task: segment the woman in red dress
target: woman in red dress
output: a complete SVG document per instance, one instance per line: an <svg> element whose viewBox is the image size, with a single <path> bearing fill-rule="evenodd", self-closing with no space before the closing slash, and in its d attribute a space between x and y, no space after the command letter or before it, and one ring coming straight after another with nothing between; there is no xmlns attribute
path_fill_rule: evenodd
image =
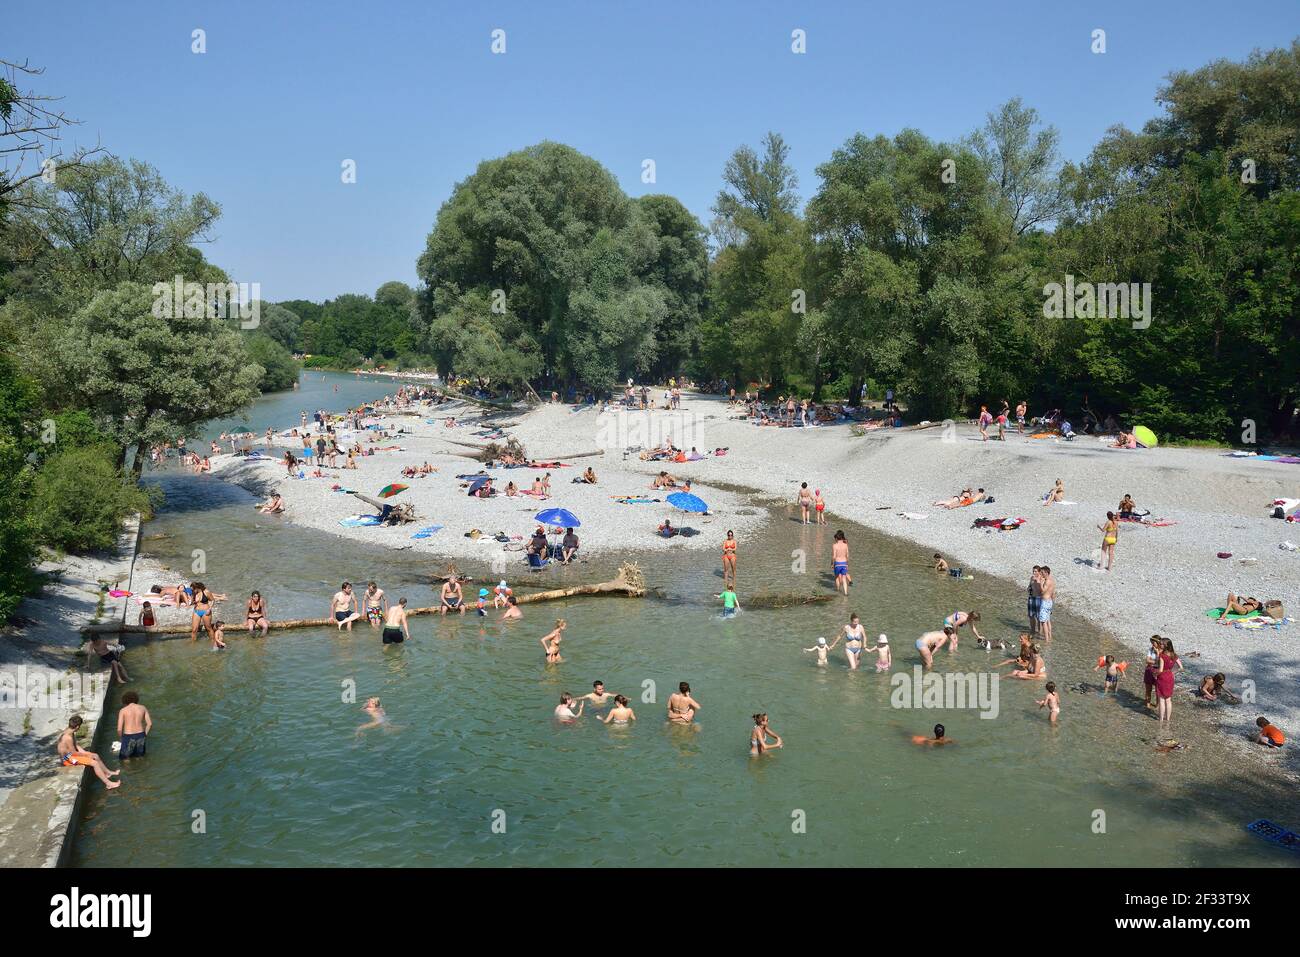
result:
<svg viewBox="0 0 1300 957"><path fill-rule="evenodd" d="M1175 681L1175 671L1182 669L1182 664L1175 653L1172 641L1164 638L1161 652L1155 669L1158 721L1169 722L1172 716L1172 698Z"/></svg>

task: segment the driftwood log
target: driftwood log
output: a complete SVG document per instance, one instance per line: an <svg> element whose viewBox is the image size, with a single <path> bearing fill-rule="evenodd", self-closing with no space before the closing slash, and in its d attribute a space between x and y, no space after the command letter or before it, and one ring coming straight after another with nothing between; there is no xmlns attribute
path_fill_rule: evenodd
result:
<svg viewBox="0 0 1300 957"><path fill-rule="evenodd" d="M515 597L519 605L588 595L601 595L643 597L646 593L644 575L636 562L628 562L621 566L615 579L601 583L566 587ZM147 628L116 621L87 626L81 630L86 634L135 634L166 635L189 634L192 628L189 624L158 626ZM335 625L332 618L304 618L270 622L270 631ZM407 609L408 616L419 616L439 613L440 604L428 607ZM244 625L242 620L237 624L233 621L227 623L227 627L233 631L243 630Z"/></svg>

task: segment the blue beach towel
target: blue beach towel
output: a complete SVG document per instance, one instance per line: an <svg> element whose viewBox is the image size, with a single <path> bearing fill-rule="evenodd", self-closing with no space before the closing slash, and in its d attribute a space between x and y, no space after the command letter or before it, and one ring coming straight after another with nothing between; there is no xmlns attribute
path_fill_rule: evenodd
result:
<svg viewBox="0 0 1300 957"><path fill-rule="evenodd" d="M381 519L377 515L355 516L338 521L342 527L361 527L376 526L381 524Z"/></svg>
<svg viewBox="0 0 1300 957"><path fill-rule="evenodd" d="M422 539L430 537L445 526L440 525L432 525L417 531L410 536L413 539Z"/></svg>

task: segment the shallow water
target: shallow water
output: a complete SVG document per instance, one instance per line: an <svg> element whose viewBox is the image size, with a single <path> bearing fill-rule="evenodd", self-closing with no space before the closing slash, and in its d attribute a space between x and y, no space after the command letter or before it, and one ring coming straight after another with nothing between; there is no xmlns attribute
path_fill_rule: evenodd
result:
<svg viewBox="0 0 1300 957"><path fill-rule="evenodd" d="M319 409L342 411L393 393L404 381L381 375L368 375L304 369L299 374L299 388L262 395L244 414L210 422L200 436L205 442L217 438L224 432L252 431L260 437L268 427L283 429L298 425L304 411L310 424L313 412Z"/></svg>
<svg viewBox="0 0 1300 957"><path fill-rule="evenodd" d="M148 757L127 763L122 788L110 796L95 784L86 803L72 860L79 866L182 865L774 865L1295 865L1297 859L1248 835L1242 827L1259 816L1300 825L1300 807L1286 789L1226 745L1180 682L1173 730L1187 750L1157 754L1157 725L1141 707L1140 664L1115 699L1066 690L1094 677L1095 657L1118 648L1086 622L1059 614L1047 667L1063 693L1061 724L1053 728L1035 702L1042 683L1001 680L996 719L981 719L975 710L893 708L889 678L868 668L850 673L838 649L825 669L800 650L837 631L856 609L870 634L889 633L898 673L919 663L912 642L956 607L981 609L983 634L1014 639L1023 613L1023 590L988 578L960 582L931 574L919 549L847 524L856 579L850 598L718 618L720 571L713 553L664 552L639 558L660 598L584 598L524 608L525 621L505 624L472 616L412 618L412 642L388 647L363 623L350 636L328 628L273 633L266 640L235 636L224 654L178 639L131 646L127 663L156 722ZM175 568L188 568L192 548L207 552L206 581L239 600L260 587L275 618L324 615L338 581L374 579L415 606L433 604L429 559L371 549L255 513L250 495L209 476L166 476L167 505L147 527L143 551ZM769 534L740 546L741 605L754 593L827 593L831 528L802 527L780 506ZM597 678L630 697L639 720L628 728L605 727L588 712L571 727L550 720L560 692L584 693ZM684 679L703 706L696 728L666 727L663 702ZM750 714L766 710L787 746L756 760L748 757ZM958 653L940 653L938 670L987 671L996 660L964 637ZM597 561L536 576L547 584L612 578L613 562ZM562 665L545 666L538 640L558 615L567 618ZM390 724L361 732L361 702L381 695ZM923 749L909 742L940 721L957 744ZM808 572L792 571L796 548L806 551ZM123 689L116 687L109 704L110 725ZM207 833L193 832L201 810Z"/></svg>

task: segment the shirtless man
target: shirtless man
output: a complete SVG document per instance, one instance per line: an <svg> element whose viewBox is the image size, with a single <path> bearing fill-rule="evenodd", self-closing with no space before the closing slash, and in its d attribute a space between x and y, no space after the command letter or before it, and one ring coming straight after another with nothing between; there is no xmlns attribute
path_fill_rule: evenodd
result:
<svg viewBox="0 0 1300 957"><path fill-rule="evenodd" d="M132 690L125 693L122 698L123 706L118 716L117 731L120 741L119 759L124 760L131 757L146 755L147 734L152 730L152 720L147 708L140 704L138 692Z"/></svg>
<svg viewBox="0 0 1300 957"><path fill-rule="evenodd" d="M601 707L605 706L608 702L616 697L615 693L606 692L603 681L597 680L593 682L593 691L583 696L577 700L586 701L590 701L594 706Z"/></svg>
<svg viewBox="0 0 1300 957"><path fill-rule="evenodd" d="M836 590L848 595L848 588L851 583L851 577L848 571L849 549L844 532L840 530L835 533L832 549L833 569L835 580Z"/></svg>
<svg viewBox="0 0 1300 957"><path fill-rule="evenodd" d="M933 668L933 657L936 652L944 647L953 636L953 629L946 625L942 631L933 631L925 633L916 640L916 647L920 654L927 672Z"/></svg>
<svg viewBox="0 0 1300 957"><path fill-rule="evenodd" d="M61 733L56 743L56 750L62 766L88 766L105 785L109 789L114 789L120 786L120 781L111 780L114 775L119 775L121 771L110 771L97 754L80 748L76 742L76 732L82 725L82 718L77 714L70 718L68 727Z"/></svg>
<svg viewBox="0 0 1300 957"><path fill-rule="evenodd" d="M522 613L518 607L517 598L513 595L508 598L508 606L500 618L501 621L514 620L518 620L522 618Z"/></svg>
<svg viewBox="0 0 1300 957"><path fill-rule="evenodd" d="M691 696L689 684L684 681L679 683L679 691L670 695L667 704L667 718L670 723L688 724L692 722L695 714L701 709L701 705Z"/></svg>
<svg viewBox="0 0 1300 957"><path fill-rule="evenodd" d="M1053 608L1056 586L1055 580L1048 565L1040 568L1041 583L1040 587L1041 591L1038 614L1039 626L1039 633L1044 640L1050 641L1052 637L1051 613Z"/></svg>
<svg viewBox="0 0 1300 957"><path fill-rule="evenodd" d="M462 588L458 578L452 576L443 585L441 591L441 601L439 609L440 615L445 615L449 609L464 614L465 610Z"/></svg>
<svg viewBox="0 0 1300 957"><path fill-rule="evenodd" d="M410 638L406 608L408 600L403 596L396 605L388 607L384 613L384 625L382 635L383 644L400 643Z"/></svg>
<svg viewBox="0 0 1300 957"><path fill-rule="evenodd" d="M342 631L345 625L350 633L352 622L362 617L357 610L357 602L350 583L345 581L341 585L341 589L332 596L330 607L331 617L335 620L338 630Z"/></svg>
<svg viewBox="0 0 1300 957"><path fill-rule="evenodd" d="M385 592L373 581L369 581L365 592L363 605L366 617L372 629L377 629L384 620L388 607L388 602Z"/></svg>

